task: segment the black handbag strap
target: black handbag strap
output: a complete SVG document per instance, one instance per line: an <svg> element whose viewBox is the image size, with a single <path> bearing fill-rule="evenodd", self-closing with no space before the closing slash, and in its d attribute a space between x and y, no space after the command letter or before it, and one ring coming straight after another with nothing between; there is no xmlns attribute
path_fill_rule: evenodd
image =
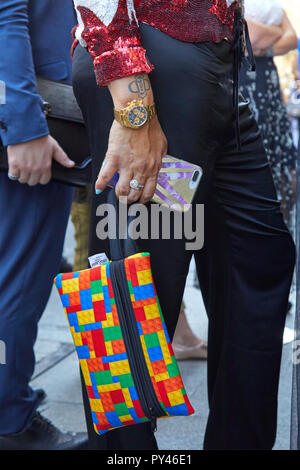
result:
<svg viewBox="0 0 300 470"><path fill-rule="evenodd" d="M135 219L133 216L129 217L128 212L129 205L127 208L127 221L126 234L124 234L124 238L120 239L119 226L119 201L115 193L115 188L109 190L107 201L109 205L110 203L114 207L116 214L116 218L109 220L109 225L116 222L115 230L111 230L113 227L109 230L112 233L116 233L116 238L109 237L110 252L110 256L112 261L116 261L127 257L135 254L139 252L136 242L130 238L128 229L130 222Z"/></svg>

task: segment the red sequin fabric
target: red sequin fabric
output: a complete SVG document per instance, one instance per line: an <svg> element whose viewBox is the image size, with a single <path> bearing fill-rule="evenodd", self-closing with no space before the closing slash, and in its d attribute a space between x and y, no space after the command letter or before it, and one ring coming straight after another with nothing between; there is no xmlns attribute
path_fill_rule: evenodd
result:
<svg viewBox="0 0 300 470"><path fill-rule="evenodd" d="M139 33L138 22L144 22L179 40L189 42L198 42L207 41L218 42L225 38L232 42L235 7L242 4L241 0L73 0L78 13L79 23L76 35L82 45L87 47L94 60L96 76L98 85L102 86L116 79L139 73L148 73L152 71L153 67L147 59L145 50L141 45Z"/></svg>

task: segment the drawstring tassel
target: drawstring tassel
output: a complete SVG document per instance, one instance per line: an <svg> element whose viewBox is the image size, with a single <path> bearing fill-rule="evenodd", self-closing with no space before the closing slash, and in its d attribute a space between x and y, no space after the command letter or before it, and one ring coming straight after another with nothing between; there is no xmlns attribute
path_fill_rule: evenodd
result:
<svg viewBox="0 0 300 470"><path fill-rule="evenodd" d="M235 23L234 27L235 33L233 49L234 49L233 78L233 107L235 112L236 132L237 147L239 152L241 149L241 138L240 125L239 102L239 79L240 69L243 61L247 62L249 70L255 71L255 61L252 47L249 34L248 25L241 12L238 10L235 16ZM247 50L249 56L245 57L245 49Z"/></svg>
<svg viewBox="0 0 300 470"><path fill-rule="evenodd" d="M243 20L245 32L245 39L246 49L248 53L248 54L247 58L246 55L244 58L248 65L249 70L253 72L256 70L256 65L251 42L249 32L248 25L245 19Z"/></svg>

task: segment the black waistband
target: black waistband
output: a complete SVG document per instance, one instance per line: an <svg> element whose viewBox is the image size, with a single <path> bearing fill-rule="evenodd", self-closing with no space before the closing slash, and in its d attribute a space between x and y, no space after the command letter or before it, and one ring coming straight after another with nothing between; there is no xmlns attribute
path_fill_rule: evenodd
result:
<svg viewBox="0 0 300 470"><path fill-rule="evenodd" d="M219 58L225 63L232 63L233 51L233 44L228 41L224 39L220 42L216 43L212 42L209 42L205 43L210 50Z"/></svg>

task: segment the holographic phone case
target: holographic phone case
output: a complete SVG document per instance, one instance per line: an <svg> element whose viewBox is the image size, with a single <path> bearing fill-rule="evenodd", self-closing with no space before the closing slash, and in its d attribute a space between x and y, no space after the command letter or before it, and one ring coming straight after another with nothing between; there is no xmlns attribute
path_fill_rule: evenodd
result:
<svg viewBox="0 0 300 470"><path fill-rule="evenodd" d="M154 202L170 207L176 210L184 211L188 209L193 200L195 194L201 180L203 172L201 167L171 156L167 155L162 159L162 166L158 176L158 181L155 193L153 199ZM120 175L117 172L109 183L110 188L116 185Z"/></svg>

